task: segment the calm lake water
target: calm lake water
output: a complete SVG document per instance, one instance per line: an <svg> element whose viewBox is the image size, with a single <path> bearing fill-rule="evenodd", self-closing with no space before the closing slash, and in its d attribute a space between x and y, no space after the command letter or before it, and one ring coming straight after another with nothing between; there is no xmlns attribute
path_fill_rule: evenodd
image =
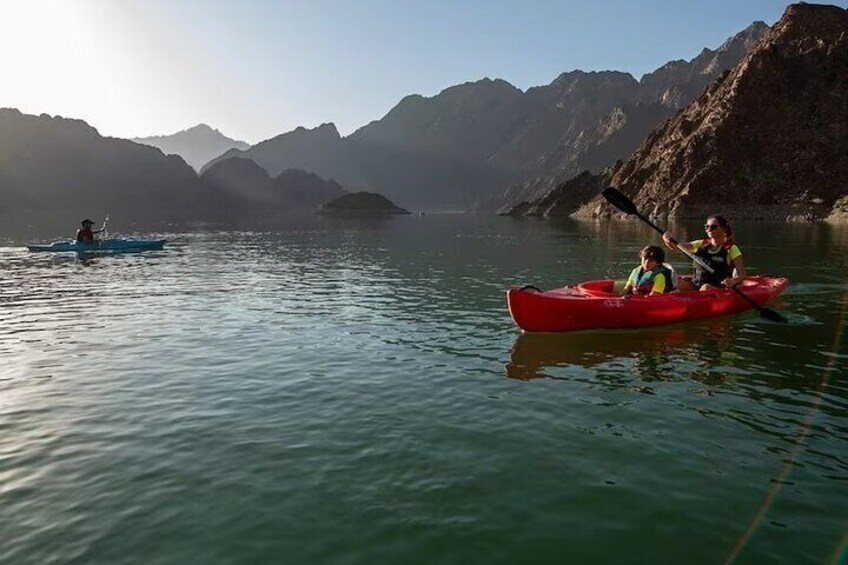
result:
<svg viewBox="0 0 848 565"><path fill-rule="evenodd" d="M549 223L482 216L432 215L381 220L319 220L296 227L232 231L183 227L135 234L168 237L165 251L111 256L84 263L72 255L28 254L20 234L0 238L0 563L205 563L718 563L735 556L740 563L837 563L848 526L848 331L848 229L819 225L748 224L735 226L750 271L787 275L793 282L781 300L770 305L791 319L788 325L769 323L754 313L646 331L521 335L509 318L502 293L510 286L531 283L544 288L630 272L638 248L658 238L639 223ZM676 227L680 236L700 237L702 221Z"/></svg>

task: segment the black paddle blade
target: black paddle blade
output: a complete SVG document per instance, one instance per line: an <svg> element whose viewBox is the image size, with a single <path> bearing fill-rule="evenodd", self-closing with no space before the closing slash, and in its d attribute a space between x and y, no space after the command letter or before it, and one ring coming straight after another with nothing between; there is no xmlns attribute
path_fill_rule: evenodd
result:
<svg viewBox="0 0 848 565"><path fill-rule="evenodd" d="M774 322L782 323L786 323L789 321L776 311L766 308L761 307L759 310L760 315L764 318Z"/></svg>
<svg viewBox="0 0 848 565"><path fill-rule="evenodd" d="M627 214L637 214L638 212L636 207L630 199L618 190L612 187L608 187L602 191L602 195L610 204Z"/></svg>
<svg viewBox="0 0 848 565"><path fill-rule="evenodd" d="M789 322L781 315L775 311L764 307L760 305L750 297L744 293L736 286L731 286L730 289L756 309L760 315L762 317L774 322L783 323Z"/></svg>

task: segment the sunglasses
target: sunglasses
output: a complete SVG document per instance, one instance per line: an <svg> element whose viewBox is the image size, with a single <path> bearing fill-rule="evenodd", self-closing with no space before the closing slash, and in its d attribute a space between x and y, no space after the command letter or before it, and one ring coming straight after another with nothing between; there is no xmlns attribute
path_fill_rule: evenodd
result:
<svg viewBox="0 0 848 565"><path fill-rule="evenodd" d="M713 230L722 227L718 224L707 224L703 227L708 231L712 231Z"/></svg>

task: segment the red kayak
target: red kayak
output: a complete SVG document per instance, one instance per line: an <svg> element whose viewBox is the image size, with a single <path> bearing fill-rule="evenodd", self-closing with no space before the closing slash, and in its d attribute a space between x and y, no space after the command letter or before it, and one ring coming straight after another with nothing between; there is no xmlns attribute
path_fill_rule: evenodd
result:
<svg viewBox="0 0 848 565"><path fill-rule="evenodd" d="M513 321L524 331L537 332L564 332L589 329L636 328L663 325L742 312L752 308L751 304L731 290L673 292L654 296L622 296L613 291L615 280L597 280L547 291L541 291L532 287L512 288L506 292L507 305ZM761 306L781 293L790 282L785 277L747 277L736 289Z"/></svg>

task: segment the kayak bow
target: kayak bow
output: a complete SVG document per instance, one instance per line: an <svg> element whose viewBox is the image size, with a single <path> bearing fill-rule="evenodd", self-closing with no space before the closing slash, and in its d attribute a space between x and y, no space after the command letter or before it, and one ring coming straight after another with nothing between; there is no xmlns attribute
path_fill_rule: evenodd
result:
<svg viewBox="0 0 848 565"><path fill-rule="evenodd" d="M27 246L28 250L32 252L72 252L95 253L123 252L149 250L157 250L162 249L166 239L106 239L89 243L84 243L73 241L68 241L54 242L50 244L32 245Z"/></svg>

